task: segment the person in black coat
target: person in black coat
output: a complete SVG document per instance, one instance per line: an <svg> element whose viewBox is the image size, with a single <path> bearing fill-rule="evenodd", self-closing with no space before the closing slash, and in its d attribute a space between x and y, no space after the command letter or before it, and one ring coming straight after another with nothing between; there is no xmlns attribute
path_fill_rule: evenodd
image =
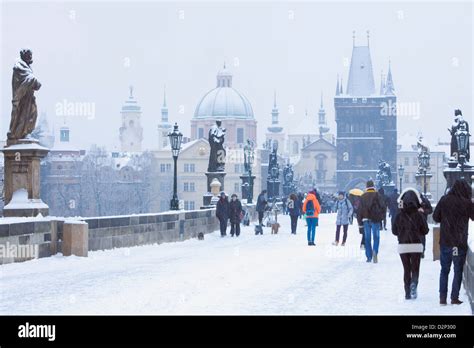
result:
<svg viewBox="0 0 474 348"><path fill-rule="evenodd" d="M300 216L301 212L301 203L298 198L297 194L292 193L289 198L288 201L288 209L290 217L291 223L291 232L292 234L296 234L298 218Z"/></svg>
<svg viewBox="0 0 474 348"><path fill-rule="evenodd" d="M392 233L398 237L399 244L398 249L404 270L404 286L406 299L415 299L417 296L417 288L419 277L419 272L421 256L423 251L423 246L422 242L429 229L425 218L419 210L421 206L422 202L419 192L413 189L409 189L404 191L400 198L400 205L402 208L395 218L392 227Z"/></svg>
<svg viewBox="0 0 474 348"><path fill-rule="evenodd" d="M225 193L226 192L220 192L220 197L216 205L216 216L219 220L220 224L220 229L221 237L222 237L226 236L227 222L229 218L229 202Z"/></svg>
<svg viewBox="0 0 474 348"><path fill-rule="evenodd" d="M387 230L386 223L386 218L388 205L389 199L385 193L384 188L380 188L379 191L378 191L381 197L384 202L384 215L383 219L381 223L381 229L386 230Z"/></svg>
<svg viewBox="0 0 474 348"><path fill-rule="evenodd" d="M436 206L433 215L433 220L440 223L440 262L441 266L440 279L440 305L447 305L448 278L452 263L454 267L454 277L451 292L451 304L460 304L463 302L459 300L459 292L462 284L463 268L465 263L468 246L468 228L469 218L474 220L474 204L471 200L472 192L468 182L462 179L457 179L449 192L442 197Z"/></svg>
<svg viewBox="0 0 474 348"><path fill-rule="evenodd" d="M258 211L258 215L259 225L262 225L262 221L264 216L264 213L268 204L268 203L265 197L267 190L263 190L259 195L257 199L256 208L257 213Z"/></svg>
<svg viewBox="0 0 474 348"><path fill-rule="evenodd" d="M230 233L233 238L234 234L238 237L240 234L240 226L242 210L242 205L236 194L234 193L231 197L231 201L229 205L229 212L230 212L229 216L231 225L231 229Z"/></svg>

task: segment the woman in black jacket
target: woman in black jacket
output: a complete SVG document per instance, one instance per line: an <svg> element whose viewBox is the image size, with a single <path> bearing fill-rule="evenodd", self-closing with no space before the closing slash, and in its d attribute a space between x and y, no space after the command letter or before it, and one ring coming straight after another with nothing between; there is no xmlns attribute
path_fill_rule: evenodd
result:
<svg viewBox="0 0 474 348"><path fill-rule="evenodd" d="M428 225L422 213L418 210L421 206L422 200L418 191L414 189L408 189L400 194L399 203L402 207L396 216L392 228L392 233L398 237L399 244L398 249L404 270L404 286L406 299L415 299L417 296L417 288L419 277L419 272L421 256L423 252L423 238L428 232Z"/></svg>
<svg viewBox="0 0 474 348"><path fill-rule="evenodd" d="M216 205L216 216L218 219L220 223L220 229L221 237L222 237L226 236L227 222L229 218L229 202L225 193L226 192L220 192L220 197Z"/></svg>
<svg viewBox="0 0 474 348"><path fill-rule="evenodd" d="M229 210L230 214L229 214L231 226L231 230L230 233L233 238L234 234L238 237L240 234L240 226L242 210L242 206L240 201L237 196L238 195L234 193L231 197L231 201L229 206Z"/></svg>

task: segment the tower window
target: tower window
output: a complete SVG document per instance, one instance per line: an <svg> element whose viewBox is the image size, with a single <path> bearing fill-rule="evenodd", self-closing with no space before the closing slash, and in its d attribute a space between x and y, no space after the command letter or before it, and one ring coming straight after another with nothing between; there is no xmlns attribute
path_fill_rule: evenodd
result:
<svg viewBox="0 0 474 348"><path fill-rule="evenodd" d="M69 142L69 130L67 129L63 129L61 130L60 131L60 141L63 142Z"/></svg>

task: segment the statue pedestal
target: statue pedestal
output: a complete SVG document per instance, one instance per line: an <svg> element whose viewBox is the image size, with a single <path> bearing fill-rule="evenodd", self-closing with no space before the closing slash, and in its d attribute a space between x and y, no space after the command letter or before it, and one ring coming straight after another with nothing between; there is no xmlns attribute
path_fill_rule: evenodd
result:
<svg viewBox="0 0 474 348"><path fill-rule="evenodd" d="M39 145L38 141L34 139L22 139L18 140L8 140L7 146L2 149L4 156L4 199L5 205L3 211L4 217L34 217L40 213L44 216L48 215L49 211L49 207L40 199L40 161L48 154L49 149Z"/></svg>
<svg viewBox="0 0 474 348"><path fill-rule="evenodd" d="M243 175L239 177L242 181L241 190L242 188L242 199L247 199L247 202L250 203L252 202L254 194L254 189L253 191L256 176L252 175L251 178L251 184L249 179L250 179L249 175ZM250 195L250 199L249 201L249 197Z"/></svg>
<svg viewBox="0 0 474 348"><path fill-rule="evenodd" d="M447 181L447 185L446 189L447 189L451 188L456 180L459 179L464 178L471 186L473 181L472 177L474 174L474 167L470 167L466 168L465 166L463 170L462 171L460 166L456 166L458 167L450 167L446 168L443 170L443 174Z"/></svg>
<svg viewBox="0 0 474 348"><path fill-rule="evenodd" d="M208 192L211 192L211 184L214 178L216 178L220 183L221 184L220 189L222 191L224 191L224 177L226 176L226 172L206 172L205 174L207 177L207 186Z"/></svg>
<svg viewBox="0 0 474 348"><path fill-rule="evenodd" d="M421 172L422 173L418 172L415 174L416 180L416 182L417 186L421 193L424 193L425 183L425 174ZM430 187L430 183L431 177L434 175L431 173L426 173L426 194L427 198L431 201L432 197Z"/></svg>
<svg viewBox="0 0 474 348"><path fill-rule="evenodd" d="M384 189L384 193L387 197L388 196L392 194L394 189L395 189L395 184L393 183L389 183L391 184L386 184L382 185L382 188Z"/></svg>
<svg viewBox="0 0 474 348"><path fill-rule="evenodd" d="M273 198L277 198L277 201L280 197L280 180L276 179L278 180L267 180L267 193L268 199L269 201L273 199Z"/></svg>

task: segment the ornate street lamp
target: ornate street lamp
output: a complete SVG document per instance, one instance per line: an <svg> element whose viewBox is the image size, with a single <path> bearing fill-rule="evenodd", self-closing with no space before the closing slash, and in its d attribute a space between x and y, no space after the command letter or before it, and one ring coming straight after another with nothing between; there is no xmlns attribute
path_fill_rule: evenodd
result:
<svg viewBox="0 0 474 348"><path fill-rule="evenodd" d="M405 168L404 168L402 164L401 163L398 167L398 173L400 185L399 189L401 194L402 191L402 182Z"/></svg>
<svg viewBox="0 0 474 348"><path fill-rule="evenodd" d="M426 197L427 185L427 179L426 181L427 172L430 166L430 156L429 152L425 151L422 151L419 156L419 158L420 166L423 172L424 176L424 194Z"/></svg>
<svg viewBox="0 0 474 348"><path fill-rule="evenodd" d="M174 175L173 198L171 199L170 208L172 210L179 210L179 201L177 193L177 161L181 146L183 134L179 132L177 123L175 123L173 131L168 134L170 142L173 157L174 161Z"/></svg>
<svg viewBox="0 0 474 348"><path fill-rule="evenodd" d="M254 151L253 142L249 140L248 139L248 144L244 147L246 162L247 169L248 175L247 201L247 203L251 204L252 203L253 195L253 186L252 169L254 162Z"/></svg>
<svg viewBox="0 0 474 348"><path fill-rule="evenodd" d="M458 161L461 165L462 178L463 176L464 178L463 172L464 174L464 165L466 161L466 157L467 151L469 144L469 134L466 130L465 126L463 127L458 129L456 133L456 138L458 150Z"/></svg>

